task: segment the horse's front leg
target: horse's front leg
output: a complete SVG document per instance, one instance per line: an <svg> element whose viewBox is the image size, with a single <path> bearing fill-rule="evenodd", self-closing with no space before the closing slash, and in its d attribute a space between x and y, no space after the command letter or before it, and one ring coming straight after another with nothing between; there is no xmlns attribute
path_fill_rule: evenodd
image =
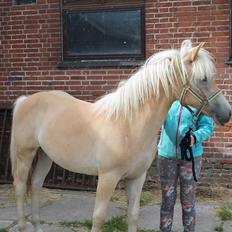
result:
<svg viewBox="0 0 232 232"><path fill-rule="evenodd" d="M93 216L93 225L91 231L92 232L99 232L101 227L104 222L106 215L107 207L110 200L113 194L117 184L120 178L119 175L114 172L110 172L110 173L99 174L98 181L98 183L96 195L95 206Z"/></svg>
<svg viewBox="0 0 232 232"><path fill-rule="evenodd" d="M139 215L140 202L140 198L143 186L146 176L146 172L145 172L137 178L135 179L131 179L127 181L127 185L128 203L128 232L136 232L137 230Z"/></svg>

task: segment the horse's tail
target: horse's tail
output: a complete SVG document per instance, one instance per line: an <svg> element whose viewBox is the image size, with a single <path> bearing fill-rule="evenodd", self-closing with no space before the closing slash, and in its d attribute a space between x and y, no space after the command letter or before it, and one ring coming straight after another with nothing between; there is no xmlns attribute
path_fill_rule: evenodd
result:
<svg viewBox="0 0 232 232"><path fill-rule="evenodd" d="M15 101L13 111L13 116L11 132L11 136L10 151L11 167L12 176L15 177L15 175L17 167L17 161L16 154L17 154L15 141L14 126L15 128L14 122L14 118L17 111L21 104L27 97L25 96L21 96Z"/></svg>

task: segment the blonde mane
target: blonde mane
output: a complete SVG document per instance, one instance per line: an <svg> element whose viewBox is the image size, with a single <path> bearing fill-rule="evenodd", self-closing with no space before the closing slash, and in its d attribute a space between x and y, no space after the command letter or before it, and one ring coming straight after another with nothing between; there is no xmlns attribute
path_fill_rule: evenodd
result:
<svg viewBox="0 0 232 232"><path fill-rule="evenodd" d="M183 68L180 51L172 49L157 53L150 57L142 67L133 75L127 80L119 84L116 90L104 96L94 103L96 112L100 114L104 113L107 118L116 117L131 117L132 113L137 112L148 98L152 95L154 97L159 98L161 88L163 89L166 96L169 97L170 86L173 91L175 91L176 84L180 74L177 68L178 64L182 73L184 73ZM211 77L212 70L215 70L212 59L208 52L201 48L199 59L193 64L193 78L196 79L206 75L207 77Z"/></svg>
<svg viewBox="0 0 232 232"><path fill-rule="evenodd" d="M216 73L215 61L213 56L206 50L202 48L201 48L198 54L198 58L193 62L192 71L192 79L196 81L197 80L200 78L200 79L204 79L206 76L208 80L209 79L213 79Z"/></svg>

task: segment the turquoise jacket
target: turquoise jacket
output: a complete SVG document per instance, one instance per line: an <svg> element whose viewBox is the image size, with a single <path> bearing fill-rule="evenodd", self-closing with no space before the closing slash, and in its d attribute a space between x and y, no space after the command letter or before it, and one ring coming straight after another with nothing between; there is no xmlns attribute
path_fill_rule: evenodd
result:
<svg viewBox="0 0 232 232"><path fill-rule="evenodd" d="M192 124L192 115L188 109L184 107L182 109L182 114L181 114L179 127L178 129L178 120L180 112L181 106L179 101L175 101L172 105L167 115L164 123L162 127L160 138L158 146L158 155L163 157L170 158L176 158L176 135L178 134L178 159L181 159L181 153L179 144L181 140ZM209 117L204 115L201 115L198 120L195 126L193 126L193 130L192 134L195 135L196 143L192 147L194 157L198 157L202 155L203 149L202 142L206 140L213 135L214 128L214 124L213 120ZM196 111L196 108L191 107L192 111ZM177 134L177 127L179 132Z"/></svg>

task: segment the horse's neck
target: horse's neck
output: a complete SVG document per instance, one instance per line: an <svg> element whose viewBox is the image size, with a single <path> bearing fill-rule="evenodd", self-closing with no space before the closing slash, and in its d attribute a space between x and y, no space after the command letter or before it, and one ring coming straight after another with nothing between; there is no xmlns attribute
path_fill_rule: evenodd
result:
<svg viewBox="0 0 232 232"><path fill-rule="evenodd" d="M143 137L143 140L149 140L155 138L158 133L158 132L164 121L168 111L173 101L174 100L168 99L168 97L163 93L161 93L159 98L158 99L152 98L148 99L145 103L142 110L135 116L133 121L131 124L132 131L134 131L140 138Z"/></svg>

